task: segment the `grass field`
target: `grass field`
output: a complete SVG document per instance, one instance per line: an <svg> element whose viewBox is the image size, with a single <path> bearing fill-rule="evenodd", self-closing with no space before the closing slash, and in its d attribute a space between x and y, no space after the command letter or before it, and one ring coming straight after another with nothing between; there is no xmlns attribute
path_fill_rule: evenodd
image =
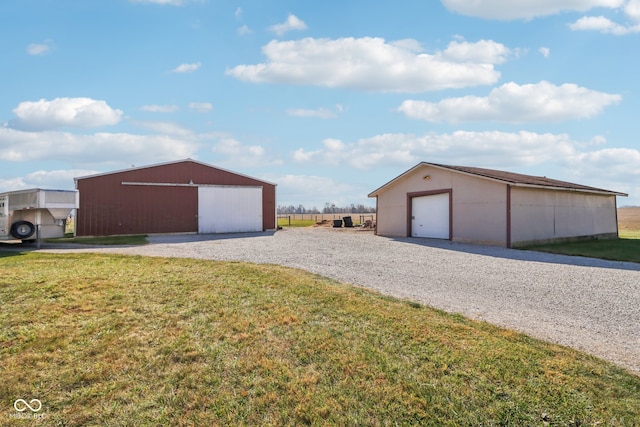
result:
<svg viewBox="0 0 640 427"><path fill-rule="evenodd" d="M488 425L630 426L640 418L640 378L602 361L570 349L534 340L524 335L328 280L302 271L275 266L193 260L84 254L0 253L0 325L0 425L122 426L331 425ZM36 419L19 418L12 404L18 399L39 399L43 406Z"/></svg>
<svg viewBox="0 0 640 427"><path fill-rule="evenodd" d="M310 219L294 219L286 217L278 217L278 227L308 227L313 225L317 223L317 221Z"/></svg>
<svg viewBox="0 0 640 427"><path fill-rule="evenodd" d="M358 213L341 213L339 214L284 214L278 215L278 220L277 222L279 227L303 227L312 226L320 222L325 221L332 223L333 220L341 219L346 216L350 216L352 218L352 222L356 225L362 224L367 220L375 222L376 218L376 213L366 213L362 214Z"/></svg>

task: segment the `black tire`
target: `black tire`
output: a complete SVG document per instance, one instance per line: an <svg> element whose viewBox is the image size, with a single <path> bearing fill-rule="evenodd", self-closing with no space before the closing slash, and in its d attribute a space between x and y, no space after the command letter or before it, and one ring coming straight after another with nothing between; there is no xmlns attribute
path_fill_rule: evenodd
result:
<svg viewBox="0 0 640 427"><path fill-rule="evenodd" d="M34 234L35 230L35 226L31 222L25 221L18 221L11 225L10 234L17 239L26 240Z"/></svg>

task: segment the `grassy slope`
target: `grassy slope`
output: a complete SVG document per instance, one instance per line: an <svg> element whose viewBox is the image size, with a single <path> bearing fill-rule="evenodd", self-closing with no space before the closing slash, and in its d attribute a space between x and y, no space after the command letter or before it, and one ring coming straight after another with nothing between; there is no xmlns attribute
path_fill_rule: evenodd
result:
<svg viewBox="0 0 640 427"><path fill-rule="evenodd" d="M190 260L80 254L76 255L14 254L0 259L0 326L0 402L0 425L25 425L25 420L11 418L12 402L21 397L41 399L45 425L325 425L538 425L548 420L552 425L629 425L640 417L640 379L604 362L566 348L543 343L523 335L334 282L305 272L280 267Z"/></svg>

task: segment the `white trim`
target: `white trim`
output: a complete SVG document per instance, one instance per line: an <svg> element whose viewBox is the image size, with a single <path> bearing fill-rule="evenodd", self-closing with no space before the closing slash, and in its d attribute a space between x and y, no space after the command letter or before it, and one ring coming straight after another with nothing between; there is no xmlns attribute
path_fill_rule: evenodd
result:
<svg viewBox="0 0 640 427"><path fill-rule="evenodd" d="M198 185L196 184L172 183L165 183L143 182L128 182L124 181L120 183L122 184L120 185L130 186L152 186L175 187L198 187Z"/></svg>
<svg viewBox="0 0 640 427"><path fill-rule="evenodd" d="M255 185L228 185L206 184L199 184L191 183L187 184L181 183L170 183L148 182L131 182L123 181L120 185L133 186L150 186L173 187L219 187L242 188L264 188L263 186Z"/></svg>

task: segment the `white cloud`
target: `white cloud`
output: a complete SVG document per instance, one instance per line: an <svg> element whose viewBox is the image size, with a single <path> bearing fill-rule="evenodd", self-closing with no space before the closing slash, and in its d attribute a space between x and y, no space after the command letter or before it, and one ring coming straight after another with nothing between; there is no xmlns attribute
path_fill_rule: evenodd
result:
<svg viewBox="0 0 640 427"><path fill-rule="evenodd" d="M452 41L443 52L442 56L455 62L463 63L468 62L480 64L500 64L504 62L510 54L510 50L502 44L489 40L482 40L473 43L464 41Z"/></svg>
<svg viewBox="0 0 640 427"><path fill-rule="evenodd" d="M570 174L570 179L583 184L629 194L629 199L618 199L619 207L628 204L638 204L640 200L640 169L638 165L640 161L640 150L628 148L605 148L596 151L580 153L568 159L566 169Z"/></svg>
<svg viewBox="0 0 640 427"><path fill-rule="evenodd" d="M626 148L606 148L598 150L584 153L580 153L570 159L570 163L574 171L581 177L596 176L600 179L604 177L609 180L616 177L623 176L625 185L631 182L640 183L640 168L637 167L640 163L640 151L636 149Z"/></svg>
<svg viewBox="0 0 640 427"><path fill-rule="evenodd" d="M584 12L597 8L609 9L615 12L622 12L629 22L618 23L603 15L582 17L573 23L569 25L573 31L598 31L605 34L622 35L640 32L640 0L521 0L517 1L509 0L441 0L444 6L450 10L464 15L501 20L528 19L556 14L567 11Z"/></svg>
<svg viewBox="0 0 640 427"><path fill-rule="evenodd" d="M30 101L21 102L13 111L18 120L11 124L22 129L48 130L63 127L88 128L115 125L120 121L123 114L121 110L111 108L105 101L86 98L57 98L50 101L43 99L34 102Z"/></svg>
<svg viewBox="0 0 640 427"><path fill-rule="evenodd" d="M50 161L80 162L84 164L93 163L147 163L165 161L181 158L193 157L201 143L195 138L175 137L163 135L142 135L119 133L100 133L81 135L64 132L51 131L41 132L28 132L7 128L0 128L0 160L16 162L37 161L45 160Z"/></svg>
<svg viewBox="0 0 640 427"><path fill-rule="evenodd" d="M247 25L243 25L237 29L237 34L241 36L249 35L253 33L253 32Z"/></svg>
<svg viewBox="0 0 640 427"><path fill-rule="evenodd" d="M28 188L37 187L33 185L29 185L22 176L9 179L0 179L0 187L5 191L14 191ZM63 187L59 189L65 189Z"/></svg>
<svg viewBox="0 0 640 427"><path fill-rule="evenodd" d="M84 169L66 169L64 170L38 170L27 174L23 176L5 180L0 179L0 188L7 191L11 191L34 188L41 188L71 190L75 188L74 181L75 177L90 175L98 172L97 171Z"/></svg>
<svg viewBox="0 0 640 427"><path fill-rule="evenodd" d="M190 102L189 104L189 108L198 112L204 113L213 110L213 106L211 103L205 102Z"/></svg>
<svg viewBox="0 0 640 427"><path fill-rule="evenodd" d="M30 55L37 56L44 55L50 52L54 47L53 41L49 39L41 43L32 43L27 46L27 53Z"/></svg>
<svg viewBox="0 0 640 427"><path fill-rule="evenodd" d="M97 172L95 170L77 169L66 169L64 170L49 170L51 171L41 170L27 174L23 179L27 187L24 188L44 188L67 189L74 189L74 177L91 175Z"/></svg>
<svg viewBox="0 0 640 427"><path fill-rule="evenodd" d="M176 6L181 6L187 3L189 1L187 0L128 0L132 3L151 4L169 5Z"/></svg>
<svg viewBox="0 0 640 427"><path fill-rule="evenodd" d="M622 35L636 33L640 33L640 0L628 0L621 9L628 21L623 24L617 23L606 17L602 16L586 16L569 25L571 29L577 31L598 31L605 34Z"/></svg>
<svg viewBox="0 0 640 427"><path fill-rule="evenodd" d="M623 5L624 0L521 0L517 1L509 0L441 0L444 6L450 10L465 15L479 17L489 19L508 20L519 19L531 19L536 17L552 15L565 11L576 11L583 12L598 7L613 8L617 8Z"/></svg>
<svg viewBox="0 0 640 427"><path fill-rule="evenodd" d="M298 31L307 29L307 25L301 20L293 14L289 14L287 20L283 23L274 25L270 27L269 26L269 30L280 36L284 35L286 32L294 30L298 30Z"/></svg>
<svg viewBox="0 0 640 427"><path fill-rule="evenodd" d="M387 166L400 167L409 167L421 161L432 161L452 164L471 165L501 168L509 168L534 165L576 155L576 143L564 134L542 134L522 131L515 133L493 131L481 132L456 131L450 134L430 134L419 136L408 134L383 134L349 143L331 139L323 140L323 147L312 152L301 148L294 153L293 160L299 162L314 162L332 166L348 166L364 170Z"/></svg>
<svg viewBox="0 0 640 427"><path fill-rule="evenodd" d="M188 73L193 72L197 70L201 67L201 62L196 62L198 63L193 63L189 64L185 63L180 65L171 71L173 73Z"/></svg>
<svg viewBox="0 0 640 427"><path fill-rule="evenodd" d="M248 25L241 25L243 26L239 27L236 31L238 35L243 36L252 34L253 32ZM242 8L239 7L235 10L234 15L236 19L236 20L241 21L243 16L244 12Z"/></svg>
<svg viewBox="0 0 640 427"><path fill-rule="evenodd" d="M436 103L412 100L405 100L398 109L408 117L433 122L451 122L495 120L515 123L548 121L559 121L589 118L601 113L604 107L621 102L621 95L598 92L572 84L554 85L545 81L534 84L521 85L511 82L492 90L487 97L468 96L457 98L449 98Z"/></svg>
<svg viewBox="0 0 640 427"><path fill-rule="evenodd" d="M540 47L538 50L540 54L547 58L550 56L550 49L546 47Z"/></svg>
<svg viewBox="0 0 640 427"><path fill-rule="evenodd" d="M213 146L212 151L222 157L215 163L222 166L226 166L235 168L240 167L258 167L278 165L283 163L279 159L271 157L264 147L257 145L247 145L240 142L230 136L223 136L219 138L217 143Z"/></svg>
<svg viewBox="0 0 640 427"><path fill-rule="evenodd" d="M364 202L371 205L371 200L367 200L365 196L363 200L355 200L356 198L350 195L357 194L366 195L372 189L358 186L348 182L336 180L328 177L308 175L296 175L292 174L280 175L275 175L271 174L262 178L268 181L277 183L278 205L282 206L303 204L308 210L314 206L320 210L324 207L324 202L334 203L338 206L346 206L352 203Z"/></svg>
<svg viewBox="0 0 640 427"><path fill-rule="evenodd" d="M179 110L179 107L175 105L145 105L140 108L143 111L152 112L165 113L169 113L174 112Z"/></svg>
<svg viewBox="0 0 640 427"><path fill-rule="evenodd" d="M191 130L182 126L182 125L172 122L164 121L134 121L133 123L141 128L148 130L160 135L168 135L194 140L197 138L196 134Z"/></svg>
<svg viewBox="0 0 640 427"><path fill-rule="evenodd" d="M294 41L272 41L262 48L268 62L255 65L240 65L228 70L226 74L247 82L310 85L337 88L349 88L370 91L393 92L418 92L492 84L499 80L500 74L493 66L504 62L511 52L503 44L484 40L474 43L452 41L447 49L432 54L418 53L418 42L404 40L399 43L387 43L383 38L362 38L318 39L310 38Z"/></svg>
<svg viewBox="0 0 640 427"><path fill-rule="evenodd" d="M629 193L629 201L639 200L640 192L640 150L632 148L607 148L605 137L598 136L589 142L574 141L567 134L558 134L527 132L503 132L493 131L479 132L458 131L448 134L429 134L420 136L411 134L383 134L347 143L332 139L325 140L318 150L308 151L302 148L293 153L293 160L299 163L310 163L336 167L351 167L365 171L373 171L388 167L404 170L422 161L446 164L485 167L518 172L531 167L555 167L560 172L552 178L568 180L590 186Z"/></svg>
<svg viewBox="0 0 640 427"><path fill-rule="evenodd" d="M605 34L622 35L640 32L640 24L626 26L616 23L605 17L601 16L590 16L581 18L568 26L575 31L598 31Z"/></svg>
<svg viewBox="0 0 640 427"><path fill-rule="evenodd" d="M624 10L627 16L634 21L639 22L640 22L640 0L629 0L626 5L625 4Z"/></svg>
<svg viewBox="0 0 640 427"><path fill-rule="evenodd" d="M309 118L332 119L337 117L336 112L330 110L325 108L320 108L316 109L288 109L286 113L294 117ZM341 111L341 107L337 107L337 111L339 112Z"/></svg>

